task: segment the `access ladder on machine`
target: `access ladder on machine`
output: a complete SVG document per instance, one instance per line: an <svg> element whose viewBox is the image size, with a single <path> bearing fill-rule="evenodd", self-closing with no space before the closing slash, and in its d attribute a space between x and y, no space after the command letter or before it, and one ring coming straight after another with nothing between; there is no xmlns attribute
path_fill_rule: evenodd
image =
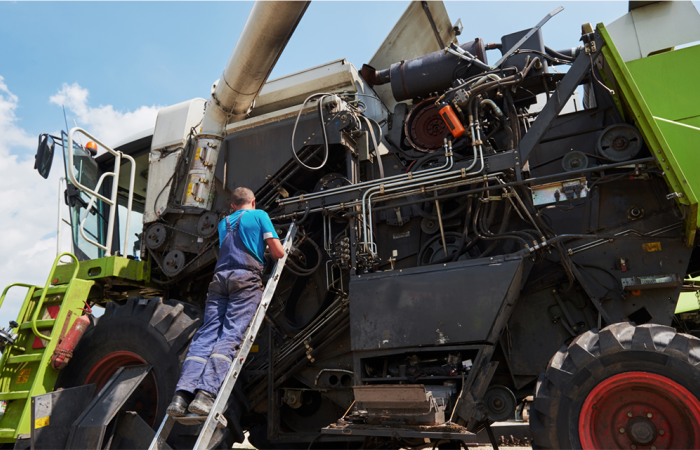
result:
<svg viewBox="0 0 700 450"><path fill-rule="evenodd" d="M6 402L6 409L0 418L0 444L14 443L17 438L28 438L31 430L31 397L52 391L59 372L52 368L50 362L51 356L75 320L82 315L84 306L94 282L77 278L79 267L78 259L70 253L62 253L56 257L50 272L49 278L44 286L16 283L7 286L0 296L1 306L9 290L13 287L27 288L27 293L18 315L17 322L13 322L8 330L3 332L4 349L0 361L0 401ZM70 278L65 279L53 278L60 261L63 256L71 257L74 266ZM45 425L40 423L36 427Z"/></svg>
<svg viewBox="0 0 700 450"><path fill-rule="evenodd" d="M181 417L166 416L160 426L148 450L160 450L168 448L165 443L173 425L177 422L187 425L192 425L204 422L202 429L194 447L195 450L207 449L217 426L226 428L227 422L223 415L227 402L264 319L268 307L272 299L292 245L293 240L297 230L296 224L292 223L283 244L284 254L276 263L264 290L262 298L253 318L244 335L241 343L208 416L189 415Z"/></svg>

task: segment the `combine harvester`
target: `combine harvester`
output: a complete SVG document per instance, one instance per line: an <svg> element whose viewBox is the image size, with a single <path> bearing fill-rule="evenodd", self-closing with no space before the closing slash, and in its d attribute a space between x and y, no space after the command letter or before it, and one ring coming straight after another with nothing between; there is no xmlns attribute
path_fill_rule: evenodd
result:
<svg viewBox="0 0 700 450"><path fill-rule="evenodd" d="M445 448L474 445L482 429L498 444L490 424L529 412L532 439L538 448L631 449L700 448L700 344L696 306L675 309L686 278L700 271L697 243L700 152L700 86L695 79L700 59L700 46L676 47L699 40L700 16L691 2L630 2L630 12L608 26L583 24L580 41L565 50L547 47L542 27L561 7L533 28L504 35L498 44L476 39L459 44L461 24L452 25L441 2L413 2L368 64L359 69L343 59L273 80L266 80L309 4L304 2L257 2L220 80L214 82L209 100L194 99L160 110L154 129L113 148L78 127L59 137L42 134L36 160L39 173L47 178L56 146L62 147L67 184L62 198L70 207L73 253L59 252L44 286L13 284L28 290L17 320L1 331L0 398L7 406L0 422L0 443L17 448L229 448L249 431L251 443L260 448L360 447ZM217 224L229 211L229 193L238 186L250 187L285 239L286 256L270 269L265 296L210 417L165 418L189 341L198 327L217 256ZM75 144L77 134L96 142L105 152L101 155ZM98 319L90 309L105 308Z"/></svg>

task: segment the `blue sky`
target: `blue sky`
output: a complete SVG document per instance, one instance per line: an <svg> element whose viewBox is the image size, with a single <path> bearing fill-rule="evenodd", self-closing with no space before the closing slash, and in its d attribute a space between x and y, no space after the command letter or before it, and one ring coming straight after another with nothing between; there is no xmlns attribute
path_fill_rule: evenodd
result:
<svg viewBox="0 0 700 450"><path fill-rule="evenodd" d="M212 81L219 79L253 4L245 2L115 2L48 2L0 2L0 192L0 289L12 282L44 283L56 251L57 184L63 168L56 161L49 180L42 180L32 168L38 133L58 131L65 126L60 105L65 103L71 127L74 121L112 144L120 136L153 126L158 108L197 97L208 97ZM404 11L408 2L312 2L271 76L277 77L343 57L359 67L369 60ZM500 36L531 27L561 4L566 9L548 22L543 31L546 44L555 49L577 46L582 22L609 23L627 12L628 2L446 2L446 8L453 22L461 17L464 27L460 43L479 37L489 42L500 42ZM0 328L15 317L24 294L14 290L0 312ZM65 228L63 250L70 249ZM491 52L490 57L499 58L498 52Z"/></svg>

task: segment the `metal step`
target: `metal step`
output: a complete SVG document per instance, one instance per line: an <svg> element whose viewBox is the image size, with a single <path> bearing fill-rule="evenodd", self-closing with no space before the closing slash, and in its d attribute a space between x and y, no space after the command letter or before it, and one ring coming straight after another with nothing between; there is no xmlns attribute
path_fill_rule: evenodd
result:
<svg viewBox="0 0 700 450"><path fill-rule="evenodd" d="M177 422L187 424L198 424L204 422L194 449L199 450L208 448L213 434L217 427L227 427L227 422L223 415L229 397L231 393L264 319L268 307L271 301L283 270L297 230L296 224L292 223L283 244L284 254L282 258L277 261L268 280L260 303L244 335L241 343L217 397L208 416L194 416L174 417L166 416L160 426L148 450L164 450L166 446L166 440L173 426Z"/></svg>

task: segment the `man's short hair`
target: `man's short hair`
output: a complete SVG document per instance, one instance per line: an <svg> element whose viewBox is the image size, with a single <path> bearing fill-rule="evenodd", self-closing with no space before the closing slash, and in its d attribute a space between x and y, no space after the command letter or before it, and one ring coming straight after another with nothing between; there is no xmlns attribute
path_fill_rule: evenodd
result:
<svg viewBox="0 0 700 450"><path fill-rule="evenodd" d="M233 206L239 207L251 203L255 198L254 193L249 189L245 187L237 187L233 192L231 198L231 202Z"/></svg>

